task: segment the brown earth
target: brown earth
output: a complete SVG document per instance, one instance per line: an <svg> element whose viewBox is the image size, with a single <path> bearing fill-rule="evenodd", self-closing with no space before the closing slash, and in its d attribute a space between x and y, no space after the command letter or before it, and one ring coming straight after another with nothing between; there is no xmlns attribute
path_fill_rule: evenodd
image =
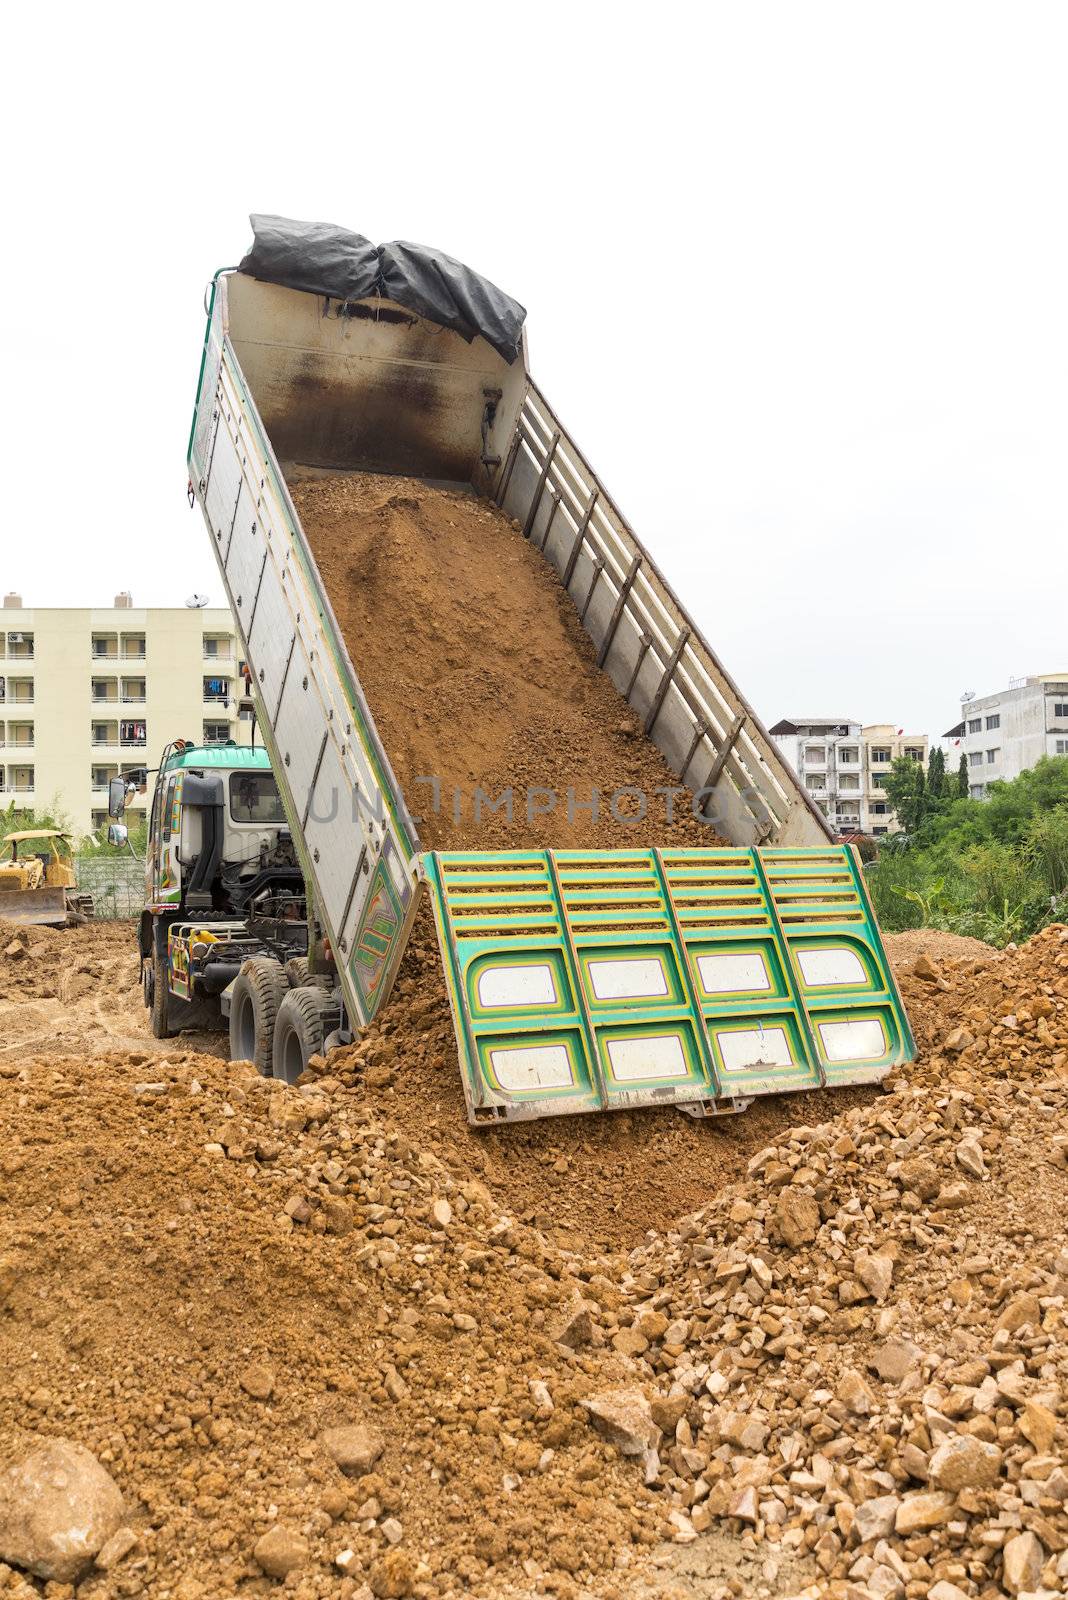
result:
<svg viewBox="0 0 1068 1600"><path fill-rule="evenodd" d="M335 1055L295 1091L201 1052L200 1040L147 1038L130 928L100 926L68 934L0 929L0 1466L41 1438L69 1438L89 1448L119 1482L135 1543L111 1571L91 1569L76 1587L80 1597L265 1595L276 1587L252 1552L269 1528L299 1560L283 1587L303 1600L380 1595L691 1597L829 1595L851 1600L954 1583L967 1598L1001 1596L1003 1560L1055 1593L1065 1581L1065 1215L1068 1194L1068 930L1051 929L1018 952L927 956L912 935L901 978L922 1055L885 1093L807 1106L788 1097L711 1128L673 1113L522 1126L488 1138L465 1133L452 1061L418 1025L418 965L403 980L394 1025ZM590 1426L583 1400L623 1388L651 1397L662 1434L651 1478ZM989 1488L937 1491L929 1482L939 1442L951 1434L985 1443ZM325 1429L362 1423L382 1446L369 1468L346 1477L322 1442ZM55 1006L63 983L63 1042L10 1044L20 1007ZM868 1366L893 1341L922 1352L922 1383L881 1377ZM932 1518L926 1531L865 1542L859 1535L885 1514ZM0 1549L0 1595L74 1594L6 1571ZM693 1147L705 1153L704 1190L685 1165Z"/></svg>
<svg viewBox="0 0 1068 1600"><path fill-rule="evenodd" d="M462 492L430 488L416 481L365 474L303 477L292 473L291 491L388 755L428 849L589 848L716 844L713 829L693 816L689 792L678 793L671 823L660 787L679 788L678 780L642 733L629 707L596 663L592 645L554 570L498 508ZM474 821L474 796L478 787L492 798L513 790L513 820L503 812ZM648 808L642 821L633 795L617 802L618 821L609 809L616 790L641 789ZM431 785L416 780L431 777L439 781L440 810L434 812ZM551 814L537 815L547 793L557 798ZM595 793L600 799L596 821L588 808Z"/></svg>

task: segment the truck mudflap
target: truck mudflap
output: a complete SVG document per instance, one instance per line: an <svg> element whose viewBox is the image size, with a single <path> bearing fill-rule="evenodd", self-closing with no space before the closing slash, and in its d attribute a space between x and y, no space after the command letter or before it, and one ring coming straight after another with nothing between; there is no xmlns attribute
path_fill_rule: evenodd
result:
<svg viewBox="0 0 1068 1600"><path fill-rule="evenodd" d="M456 1032L469 1119L476 1126L506 1120L670 1104L699 1117L743 1109L754 1096L878 1081L894 1066L912 1059L916 1048L852 846L745 848L430 854L424 857Z"/></svg>
<svg viewBox="0 0 1068 1600"><path fill-rule="evenodd" d="M8 893L0 896L0 917L11 922L26 925L65 926L69 919L69 913L66 892L62 887L46 887L35 890ZM85 921L82 914L71 920Z"/></svg>

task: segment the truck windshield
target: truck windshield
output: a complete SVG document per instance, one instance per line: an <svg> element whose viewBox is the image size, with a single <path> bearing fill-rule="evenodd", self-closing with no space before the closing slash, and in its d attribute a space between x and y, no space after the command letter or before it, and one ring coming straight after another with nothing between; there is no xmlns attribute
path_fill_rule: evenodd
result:
<svg viewBox="0 0 1068 1600"><path fill-rule="evenodd" d="M231 818L236 822L267 824L285 823L286 818L273 774L245 772L231 774L229 780L229 801Z"/></svg>

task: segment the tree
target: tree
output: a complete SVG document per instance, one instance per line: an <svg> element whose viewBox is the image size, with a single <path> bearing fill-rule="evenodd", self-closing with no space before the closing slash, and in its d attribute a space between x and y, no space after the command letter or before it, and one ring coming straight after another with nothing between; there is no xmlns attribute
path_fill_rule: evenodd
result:
<svg viewBox="0 0 1068 1600"><path fill-rule="evenodd" d="M930 751L927 774L927 792L932 800L939 801L944 797L946 787L945 754L939 745Z"/></svg>
<svg viewBox="0 0 1068 1600"><path fill-rule="evenodd" d="M957 781L957 798L966 798L969 794L969 768L966 754L962 752L958 766Z"/></svg>
<svg viewBox="0 0 1068 1600"><path fill-rule="evenodd" d="M930 808L925 771L922 764L909 757L898 757L892 763L890 773L884 778L883 783L890 804L902 829L909 835L914 834L922 824Z"/></svg>

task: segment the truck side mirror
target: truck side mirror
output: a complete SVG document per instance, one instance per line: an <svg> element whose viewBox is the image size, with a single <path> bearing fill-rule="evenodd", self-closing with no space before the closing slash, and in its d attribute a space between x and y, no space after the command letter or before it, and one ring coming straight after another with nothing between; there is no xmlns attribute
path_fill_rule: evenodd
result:
<svg viewBox="0 0 1068 1600"><path fill-rule="evenodd" d="M125 845L128 840L128 829L124 824L118 823L111 823L108 828L108 832L107 836L109 844L118 846Z"/></svg>
<svg viewBox="0 0 1068 1600"><path fill-rule="evenodd" d="M125 809L126 797L126 781L122 776L116 776L109 781L108 796L108 812L111 817L121 817Z"/></svg>

